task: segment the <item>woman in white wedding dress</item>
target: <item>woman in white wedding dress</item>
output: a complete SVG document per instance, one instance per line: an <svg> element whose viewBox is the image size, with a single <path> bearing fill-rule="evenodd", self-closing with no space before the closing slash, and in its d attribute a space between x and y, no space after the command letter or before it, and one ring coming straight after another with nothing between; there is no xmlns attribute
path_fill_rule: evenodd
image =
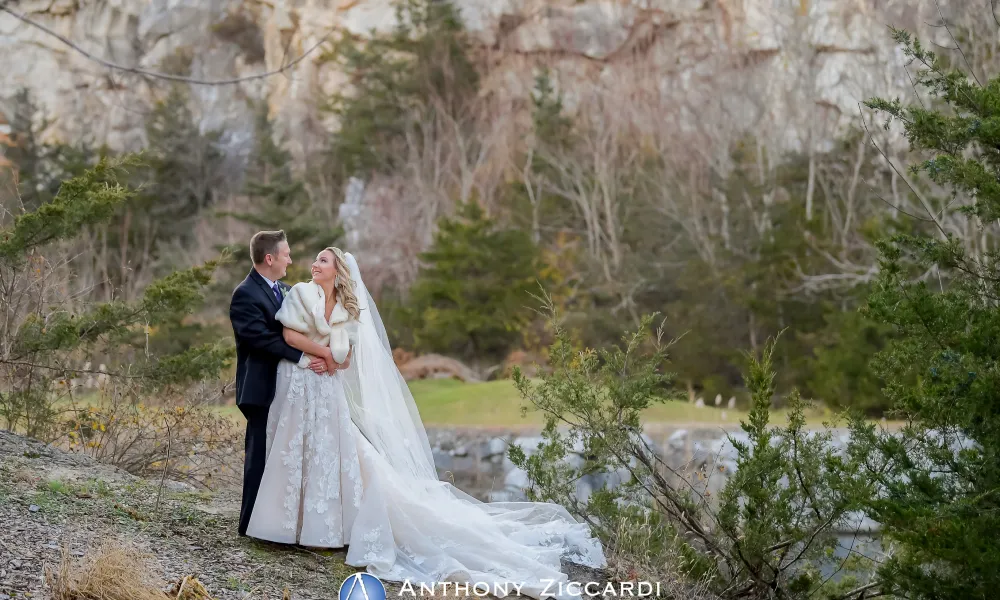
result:
<svg viewBox="0 0 1000 600"><path fill-rule="evenodd" d="M496 590L510 589L537 598L557 594L567 577L561 570L560 559L596 568L606 565L602 548L585 523L579 523L561 505L538 502L482 502L438 479L431 450L413 398L395 365L384 327L352 255L328 247L316 258L312 282L295 284L276 315L286 328L286 340L307 355L321 356L344 367L329 375L318 375L302 366L283 361L279 367L277 388L268 423L268 455L264 474L247 533L259 539L321 547L348 546L346 561L386 581L409 581L415 587L454 581Z"/></svg>

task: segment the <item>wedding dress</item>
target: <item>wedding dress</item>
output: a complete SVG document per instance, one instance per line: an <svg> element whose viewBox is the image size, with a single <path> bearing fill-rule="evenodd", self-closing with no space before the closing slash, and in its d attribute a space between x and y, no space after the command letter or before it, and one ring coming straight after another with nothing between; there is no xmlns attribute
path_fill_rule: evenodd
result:
<svg viewBox="0 0 1000 600"><path fill-rule="evenodd" d="M348 543L363 492L357 446L340 370L333 375L317 374L308 369L309 357L304 355L298 364L285 360L279 362L275 395L268 414L266 462L264 472L247 531L248 536L270 541L314 547L337 548ZM338 300L328 321L324 317L325 301L323 289L313 282L296 283L284 299L276 317L284 326L304 334L316 343L330 346L337 363L345 360L357 330L357 322L349 320L349 314Z"/></svg>
<svg viewBox="0 0 1000 600"><path fill-rule="evenodd" d="M321 384L322 377L290 363L282 364L273 412L281 400L274 439L248 535L265 533L263 523L276 518L286 530L300 507L301 540L344 541L348 546L346 562L387 581L407 581L416 588L450 582L478 585L501 597L507 589L537 598L553 595L569 577L561 571L560 559L595 568L605 567L603 549L586 524L576 521L562 505L539 502L482 502L438 478L426 433L409 389L396 367L385 330L352 254L346 254L361 312L347 334L353 346L350 366ZM322 313L304 306L311 340L328 340ZM261 504L273 459L280 489L268 488L266 504ZM311 427L313 444L309 453L294 444ZM309 490L313 474L318 478L316 502L310 505ZM306 484L299 487L295 463L300 457ZM323 427L320 410L307 407L314 402L329 412ZM298 389L290 384L284 400L282 381L304 382ZM327 449L325 457L315 454L321 445ZM319 534L306 533L308 527L318 527ZM344 448L349 438L355 443L352 449Z"/></svg>

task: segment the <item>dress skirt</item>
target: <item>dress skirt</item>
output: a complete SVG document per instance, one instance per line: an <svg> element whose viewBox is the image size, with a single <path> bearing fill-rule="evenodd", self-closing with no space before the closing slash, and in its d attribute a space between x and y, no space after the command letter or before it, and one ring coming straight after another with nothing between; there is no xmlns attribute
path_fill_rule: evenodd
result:
<svg viewBox="0 0 1000 600"><path fill-rule="evenodd" d="M362 500L363 487L354 426L350 417L341 374L318 374L284 360L279 363L275 396L268 415L266 466L247 531L248 536L274 542L322 548L340 548L350 543L350 534Z"/></svg>

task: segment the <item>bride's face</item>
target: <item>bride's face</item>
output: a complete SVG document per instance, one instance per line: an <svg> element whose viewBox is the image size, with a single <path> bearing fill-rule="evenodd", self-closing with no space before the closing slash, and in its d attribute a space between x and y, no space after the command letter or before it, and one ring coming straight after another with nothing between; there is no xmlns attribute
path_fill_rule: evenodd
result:
<svg viewBox="0 0 1000 600"><path fill-rule="evenodd" d="M311 266L311 272L313 279L316 283L326 283L333 282L337 273L333 255L329 250L324 250L318 254L317 258Z"/></svg>

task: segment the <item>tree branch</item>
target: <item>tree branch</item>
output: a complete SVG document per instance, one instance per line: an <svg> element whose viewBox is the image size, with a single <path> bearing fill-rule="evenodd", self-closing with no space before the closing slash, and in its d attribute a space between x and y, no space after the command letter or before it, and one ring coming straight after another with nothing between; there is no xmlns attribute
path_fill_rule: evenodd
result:
<svg viewBox="0 0 1000 600"><path fill-rule="evenodd" d="M8 8L4 1L0 6L0 12L6 12L21 21L40 30L62 42L86 58L108 68L154 78L197 85L215 86L235 84L264 78L283 73L303 60L328 39L332 32L329 32L295 59L274 70L236 78L213 80L201 79L152 71L138 67L131 67L117 64L91 54L67 38L31 19Z"/></svg>
<svg viewBox="0 0 1000 600"><path fill-rule="evenodd" d="M935 0L935 5L942 22L943 26L951 38L956 48L965 62L972 77L981 88L982 84L976 75L972 66L965 54L960 44L952 32L944 15L938 0Z"/></svg>
<svg viewBox="0 0 1000 600"><path fill-rule="evenodd" d="M931 209L930 205L926 198L916 188L912 181L902 172L898 169L889 157L875 141L864 116L859 102L859 111L864 129L873 146L876 148L883 158L915 195L939 231L943 239L947 241L948 237L943 225Z"/></svg>
<svg viewBox="0 0 1000 600"><path fill-rule="evenodd" d="M866 591L880 586L882 584L879 582L874 582L861 586L842 595L835 600L846 600L857 595L863 594Z"/></svg>

